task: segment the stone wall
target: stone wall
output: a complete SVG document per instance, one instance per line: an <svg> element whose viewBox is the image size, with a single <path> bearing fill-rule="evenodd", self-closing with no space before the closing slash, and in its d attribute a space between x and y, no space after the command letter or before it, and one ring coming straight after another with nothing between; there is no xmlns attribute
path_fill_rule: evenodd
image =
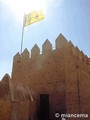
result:
<svg viewBox="0 0 90 120"><path fill-rule="evenodd" d="M56 49L52 50L52 45L48 39L43 43L42 48L42 52L40 55L40 50L38 46L35 44L33 48L31 49L31 53L26 49L24 50L22 54L17 53L14 57L13 60L13 64L11 80L9 86L11 86L10 89L10 97L12 101L14 100L18 102L14 103L13 102L13 107L9 107L14 110L17 109L19 114L19 116L16 114L17 117L12 120L24 120L25 118L29 119L28 118L26 114L26 109L29 109L29 116L32 117L31 119L33 120L33 115L34 116L37 116L39 104L39 100L40 94L49 94L50 110L50 119L55 120L55 112L66 113L90 113L90 62L90 58L87 57L83 52L79 50L79 48L74 46L71 41L66 40L66 39L61 33L57 38L55 42L55 48ZM32 107L34 104L34 111L31 107L27 108L28 105L29 103ZM33 101L34 99L34 103L30 102L28 103L27 99L29 96L29 101ZM18 106L19 108L16 107ZM23 112L23 117L22 115Z"/></svg>
<svg viewBox="0 0 90 120"><path fill-rule="evenodd" d="M14 57L13 63L12 78L13 84L16 85L19 83L21 83L25 85L29 85L29 86L32 91L33 96L38 96L43 93L43 94L48 93L50 96L50 105L52 116L54 115L55 111L59 110L63 112L62 108L63 109L69 113L84 113L82 112L89 113L90 111L89 103L90 93L89 95L90 85L90 60L83 52L79 50L79 48L74 46L71 42L71 41L68 42L65 37L61 34L60 34L57 38L55 42L56 49L52 50L52 45L48 39L43 43L42 48L42 54L40 54L40 50L38 46L35 44L31 51L31 55L30 53L26 48L21 55L18 52ZM87 98L89 99L86 103L85 100Z"/></svg>

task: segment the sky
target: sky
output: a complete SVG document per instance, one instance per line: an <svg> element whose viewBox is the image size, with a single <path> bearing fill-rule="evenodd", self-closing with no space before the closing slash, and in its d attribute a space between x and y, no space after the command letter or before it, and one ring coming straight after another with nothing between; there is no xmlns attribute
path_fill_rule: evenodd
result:
<svg viewBox="0 0 90 120"><path fill-rule="evenodd" d="M53 46L54 49L55 47L55 40L61 32L69 42L70 39L74 45L79 47L79 49L83 51L89 58L90 56L90 0L42 0L40 1L36 0L34 1L38 2L33 4L31 0L26 0L28 4L22 3L23 0L4 0L0 0L0 81L7 72L11 77L12 70L13 58L13 56L18 52L20 52L21 38L22 33L23 17L23 8L24 7L28 8L28 6L34 10L36 8L34 7L38 7L36 9L43 9L45 16L44 20L41 21L33 24L24 28L24 35L23 50L26 48L30 51L34 45L35 44L37 44L39 47L41 52L42 50L42 45L46 39L49 39ZM15 1L18 1L16 4ZM24 6L22 7L22 5L26 5Z"/></svg>

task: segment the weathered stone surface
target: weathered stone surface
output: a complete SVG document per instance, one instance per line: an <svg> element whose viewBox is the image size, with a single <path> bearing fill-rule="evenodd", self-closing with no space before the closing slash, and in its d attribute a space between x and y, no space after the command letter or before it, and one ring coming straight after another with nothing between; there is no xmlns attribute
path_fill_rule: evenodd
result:
<svg viewBox="0 0 90 120"><path fill-rule="evenodd" d="M10 93L9 84L9 80L10 78L8 74L6 74L0 82L0 99L10 99Z"/></svg>
<svg viewBox="0 0 90 120"><path fill-rule="evenodd" d="M40 104L40 94L49 94L50 116L50 118L54 120L55 118L55 112L66 113L86 113L90 115L90 58L89 58L81 51L70 42L67 41L65 37L61 34L56 40L56 49L52 50L52 45L47 39L46 41L43 45L43 50L42 54L38 54L41 52L36 44L31 51L31 58L29 58L29 55L28 50L24 51L23 55L18 54L14 57L12 75L10 84L6 84L9 82L5 82L7 77L2 80L0 84L0 88L3 93L5 94L0 93L1 98L2 100L7 98L8 101L5 104L7 107L9 103L9 107L5 110L7 111L8 109L8 114L4 120L27 120L31 119L32 120L36 120ZM12 101L10 94L10 92L9 87L14 89L13 90L12 94L14 94L14 101ZM0 116L2 118L4 114L1 112ZM4 110L2 104L0 104L3 109L4 112ZM74 119L70 119L72 120L76 120L76 118ZM6 91L4 88L5 85ZM6 101L2 101L0 102L4 102ZM11 113L9 112L12 111Z"/></svg>

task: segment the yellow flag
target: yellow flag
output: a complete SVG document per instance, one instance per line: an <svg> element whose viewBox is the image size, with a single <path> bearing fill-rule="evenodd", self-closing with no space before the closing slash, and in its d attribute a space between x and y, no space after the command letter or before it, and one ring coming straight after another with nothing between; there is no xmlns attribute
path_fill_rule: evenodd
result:
<svg viewBox="0 0 90 120"><path fill-rule="evenodd" d="M26 17L23 19L25 19L24 23L24 27L36 22L40 21L40 20L44 19L44 16L41 10L36 10L38 11L34 11L24 16Z"/></svg>

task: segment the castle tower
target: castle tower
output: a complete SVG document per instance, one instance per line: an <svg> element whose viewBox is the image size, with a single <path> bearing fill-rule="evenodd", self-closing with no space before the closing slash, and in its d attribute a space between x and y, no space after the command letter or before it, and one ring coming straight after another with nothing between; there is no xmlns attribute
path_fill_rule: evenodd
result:
<svg viewBox="0 0 90 120"><path fill-rule="evenodd" d="M24 52L22 53L24 54L20 55L19 54L15 56L15 60L13 64L13 69L12 80L15 85L16 85L20 82L21 84L28 85L32 91L33 94L38 105L37 111L40 112L40 106L41 102L43 99L47 99L47 104L49 109L48 112L50 115L49 117L52 119L56 119L55 117L55 113L59 112L60 114L63 113L84 113L85 111L85 107L90 104L90 102L85 103L84 101L87 96L90 89L89 86L90 80L89 82L90 76L90 69L89 58L82 53L84 52L81 51L71 43L71 41L68 42L65 37L61 34L60 34L56 40L55 43L56 49L52 51L52 45L48 39L46 40L42 46L42 54L40 54L40 50L38 46L36 45L32 48L31 53L31 59L29 56L28 58L29 54L28 52ZM86 108L86 112L89 113L90 108ZM87 86L85 90L84 84ZM27 58L25 59L22 58Z"/></svg>
<svg viewBox="0 0 90 120"><path fill-rule="evenodd" d="M33 48L31 50L31 54L26 48L21 55L18 53L14 56L13 63L12 75L11 80L14 87L15 93L18 99L19 95L20 91L22 94L20 95L24 96L19 99L21 101L20 105L24 106L27 110L27 107L25 107L25 103L27 103L27 99L29 94L29 101L33 101L35 102L30 102L31 107L33 105L34 110L32 112L31 108L29 111L29 115L28 119L37 120L45 120L43 119L52 120L56 120L57 118L55 117L56 113L62 114L69 113L76 113L74 114L86 113L90 116L90 99L89 101L90 95L90 58L87 57L83 52L79 50L79 48L74 46L71 41L69 41L61 34L60 34L55 41L55 45L56 47L53 51L52 49L52 45L50 41L48 39L43 43L42 48L42 54L40 54L40 50L38 46L35 44ZM19 118L21 115L21 109L18 107L16 108L20 110L17 114L20 112ZM23 111L23 115L24 113L26 111ZM24 103L21 102L24 101ZM19 85L19 90L18 88Z"/></svg>

